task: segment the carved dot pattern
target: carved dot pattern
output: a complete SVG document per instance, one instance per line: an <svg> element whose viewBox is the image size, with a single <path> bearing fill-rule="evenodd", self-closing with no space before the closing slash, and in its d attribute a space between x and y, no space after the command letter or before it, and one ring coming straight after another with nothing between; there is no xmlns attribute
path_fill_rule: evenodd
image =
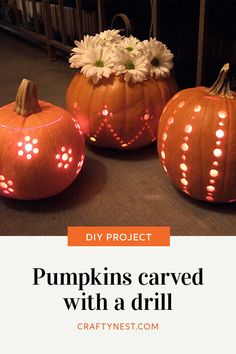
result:
<svg viewBox="0 0 236 354"><path fill-rule="evenodd" d="M168 131L170 127L174 122L174 118L172 117L171 116L168 120L163 133L162 136L162 140L160 156L161 158L162 166L166 174L168 175L168 170L166 166L166 158L165 145L168 139ZM180 106L182 107L182 102Z"/></svg>
<svg viewBox="0 0 236 354"><path fill-rule="evenodd" d="M14 192L13 185L13 181L11 180L9 180L2 175L0 175L0 190L6 195L8 195Z"/></svg>
<svg viewBox="0 0 236 354"><path fill-rule="evenodd" d="M212 154L213 158L212 165L210 168L209 173L209 183L206 187L206 194L205 198L207 201L214 202L215 200L214 195L217 191L217 178L219 175L219 169L221 161L221 158L223 154L223 149L217 147L222 146L222 145L225 134L224 130L222 128L223 127L225 123L224 122L227 117L227 113L222 110L217 113L218 122L218 126L222 127L219 129L216 129L215 134L216 139L215 143L216 147L213 148Z"/></svg>
<svg viewBox="0 0 236 354"><path fill-rule="evenodd" d="M189 145L185 142L188 141L193 130L193 128L191 124L186 124L184 128L184 132L185 134L183 140L180 147L183 153L182 155L181 153L181 162L179 163L180 173L181 173L180 177L180 181L182 188L183 192L189 195L190 195L190 193L188 189L189 185L188 177L187 172L188 174L188 168L187 155L189 151Z"/></svg>
<svg viewBox="0 0 236 354"><path fill-rule="evenodd" d="M83 156L82 154L79 162L77 166L77 169L76 174L80 174L79 173L83 165L85 159L85 155L83 153Z"/></svg>
<svg viewBox="0 0 236 354"><path fill-rule="evenodd" d="M24 141L20 141L17 143L18 149L18 156L20 157L24 157L28 160L31 160L33 156L38 154L39 152L39 148L37 147L38 141L38 139L30 137L31 136L25 136L23 140Z"/></svg>
<svg viewBox="0 0 236 354"><path fill-rule="evenodd" d="M64 145L62 148L61 146L61 152L57 154L56 155L55 157L57 161L57 165L59 169L60 168L68 169L70 165L73 160L72 152L73 152L71 148L67 149Z"/></svg>
<svg viewBox="0 0 236 354"><path fill-rule="evenodd" d="M108 130L116 143L122 148L126 148L133 144L136 140L137 142L146 130L151 137L151 141L155 141L156 137L155 132L154 132L150 122L154 119L153 115L152 115L146 110L145 114L139 119L144 122L143 126L142 127L134 137L128 141L125 141L114 128L110 122L109 123L109 118L113 117L113 113L109 111L107 105L105 105L101 111L102 112L98 112L98 120L100 120L100 124L92 135L87 135L90 140L90 141L95 143L97 141L98 137L103 130Z"/></svg>

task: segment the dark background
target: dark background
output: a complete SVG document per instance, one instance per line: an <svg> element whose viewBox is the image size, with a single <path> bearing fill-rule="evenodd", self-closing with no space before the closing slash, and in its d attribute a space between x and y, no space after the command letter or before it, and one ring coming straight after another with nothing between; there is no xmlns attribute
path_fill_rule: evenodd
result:
<svg viewBox="0 0 236 354"><path fill-rule="evenodd" d="M190 1L162 0L158 0L158 39L165 43L175 55L175 67L174 71L177 82L181 88L191 87L195 85L196 75L198 35L199 11L200 1L188 0ZM225 62L230 62L232 71L232 88L236 89L236 1L208 1L206 9L205 43L204 60L204 70L203 85L210 86L218 75L218 72ZM151 14L149 1L145 0L133 1L128 1L108 0L104 2L106 27L109 28L113 16L117 13L127 13L133 28L132 34L142 40L148 38L150 25Z"/></svg>

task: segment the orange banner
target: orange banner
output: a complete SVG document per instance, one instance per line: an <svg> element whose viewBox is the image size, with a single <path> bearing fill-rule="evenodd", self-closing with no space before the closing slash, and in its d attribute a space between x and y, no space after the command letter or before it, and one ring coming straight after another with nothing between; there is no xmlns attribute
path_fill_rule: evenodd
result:
<svg viewBox="0 0 236 354"><path fill-rule="evenodd" d="M168 226L163 227L133 226L126 227L106 226L88 226L84 227L68 227L68 246L170 246L170 227Z"/></svg>

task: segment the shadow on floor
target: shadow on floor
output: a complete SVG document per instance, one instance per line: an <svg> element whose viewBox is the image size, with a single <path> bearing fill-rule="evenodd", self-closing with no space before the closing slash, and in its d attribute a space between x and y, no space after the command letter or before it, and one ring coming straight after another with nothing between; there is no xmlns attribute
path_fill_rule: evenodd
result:
<svg viewBox="0 0 236 354"><path fill-rule="evenodd" d="M63 192L55 196L49 198L33 201L23 201L19 200L7 199L1 198L2 202L9 208L21 211L29 211L33 213L45 213L49 212L51 213L56 212L60 210L72 209L77 206L81 204L86 204L89 200L93 199L97 195L99 195L105 186L107 181L107 172L103 164L93 159L86 157L85 164L81 172L74 182Z"/></svg>
<svg viewBox="0 0 236 354"><path fill-rule="evenodd" d="M184 199L189 203L197 207L198 208L204 209L211 212L214 212L222 214L236 214L236 202L228 203L214 203L201 200L194 199L187 195L186 194L175 187L174 186L175 191Z"/></svg>
<svg viewBox="0 0 236 354"><path fill-rule="evenodd" d="M86 144L87 149L95 154L105 158L121 160L135 161L150 160L156 159L158 158L156 142L138 149L132 150L122 150L107 148L97 147L90 144Z"/></svg>

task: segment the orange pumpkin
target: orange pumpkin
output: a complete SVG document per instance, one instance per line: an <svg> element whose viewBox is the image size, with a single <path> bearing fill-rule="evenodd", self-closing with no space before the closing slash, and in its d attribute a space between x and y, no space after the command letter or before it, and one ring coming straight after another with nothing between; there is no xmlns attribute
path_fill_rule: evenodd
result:
<svg viewBox="0 0 236 354"><path fill-rule="evenodd" d="M18 90L16 101L0 108L0 195L5 197L28 200L44 198L57 194L69 186L76 177L82 166L84 158L84 142L82 132L79 128L78 123L74 122L71 115L61 108L44 101L38 101L35 84L30 81L24 79L21 84Z"/></svg>
<svg viewBox="0 0 236 354"><path fill-rule="evenodd" d="M134 84L125 82L123 75L116 76L112 75L109 79L104 78L95 85L81 73L77 73L68 88L67 93L67 108L77 119L85 135L86 140L91 143L98 146L122 149L135 149L150 143L156 139L156 129L159 118L165 105L177 90L175 82L173 78L156 80L150 78L142 83L138 83Z"/></svg>
<svg viewBox="0 0 236 354"><path fill-rule="evenodd" d="M236 198L236 93L230 91L229 82L229 64L225 64L222 69L218 78L211 88L201 87L186 89L178 93L169 101L162 114L160 121L158 133L158 149L163 168L170 178L174 185L187 194L195 198L211 202L233 202Z"/></svg>

